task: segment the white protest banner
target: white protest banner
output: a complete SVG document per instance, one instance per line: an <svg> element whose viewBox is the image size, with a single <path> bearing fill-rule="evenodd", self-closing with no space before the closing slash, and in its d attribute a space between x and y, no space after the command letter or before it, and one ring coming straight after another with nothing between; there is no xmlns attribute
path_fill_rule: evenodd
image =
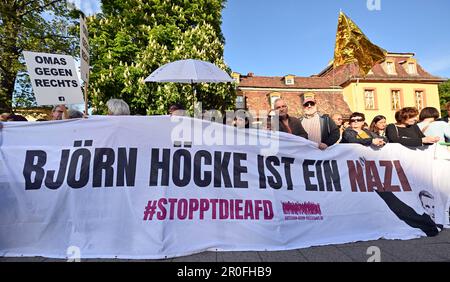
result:
<svg viewBox="0 0 450 282"><path fill-rule="evenodd" d="M434 159L434 148L409 149L397 144L389 144L377 150L357 144L338 144L321 152L314 143L299 137L261 130L241 129L184 117L109 116L55 122L4 124L0 138L0 256L29 256L66 257L68 248L76 247L82 258L160 258L180 256L208 250L241 251L286 250L312 246L380 239L407 239L437 235L445 221L445 209L450 190L449 161Z"/></svg>
<svg viewBox="0 0 450 282"><path fill-rule="evenodd" d="M83 15L80 15L80 70L81 78L84 82L88 82L89 80L89 64L90 60L89 55L89 50L88 31L85 19Z"/></svg>
<svg viewBox="0 0 450 282"><path fill-rule="evenodd" d="M74 60L72 56L55 54L43 53L24 51L23 53L32 85L37 104L42 105L73 104L84 103L83 97L76 71Z"/></svg>

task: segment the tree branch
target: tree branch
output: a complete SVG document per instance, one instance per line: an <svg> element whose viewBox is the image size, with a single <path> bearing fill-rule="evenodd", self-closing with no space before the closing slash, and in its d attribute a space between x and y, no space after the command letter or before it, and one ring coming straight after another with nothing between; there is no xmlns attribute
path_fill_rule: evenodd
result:
<svg viewBox="0 0 450 282"><path fill-rule="evenodd" d="M18 15L19 17L23 17L30 13L34 11L37 12L42 12L45 8L54 4L58 2L62 2L64 0L55 0L43 6L41 6L34 10L29 10L24 13ZM34 0L31 1L27 3L30 3L37 2Z"/></svg>

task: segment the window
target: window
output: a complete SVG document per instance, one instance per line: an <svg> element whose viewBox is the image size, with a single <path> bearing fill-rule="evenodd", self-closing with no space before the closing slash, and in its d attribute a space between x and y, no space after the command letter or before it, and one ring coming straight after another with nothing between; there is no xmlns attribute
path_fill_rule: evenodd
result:
<svg viewBox="0 0 450 282"><path fill-rule="evenodd" d="M365 108L369 110L374 109L375 109L375 94L374 90L368 89L366 89L364 93L365 99Z"/></svg>
<svg viewBox="0 0 450 282"><path fill-rule="evenodd" d="M386 62L386 69L388 74L395 74L394 67L394 63L392 62L388 62L390 61Z"/></svg>
<svg viewBox="0 0 450 282"><path fill-rule="evenodd" d="M400 90L391 90L391 100L392 110L396 110L394 111L401 109L401 95Z"/></svg>
<svg viewBox="0 0 450 282"><path fill-rule="evenodd" d="M416 74L416 68L415 64L410 62L407 66L408 66L408 73L411 74Z"/></svg>
<svg viewBox="0 0 450 282"><path fill-rule="evenodd" d="M246 97L238 95L240 96L236 96L236 109L245 109L246 105L245 104L245 98Z"/></svg>
<svg viewBox="0 0 450 282"><path fill-rule="evenodd" d="M416 90L415 93L415 101L416 107L420 112L424 107L424 92L420 90Z"/></svg>
<svg viewBox="0 0 450 282"><path fill-rule="evenodd" d="M294 85L294 80L291 78L286 78L285 84L288 85Z"/></svg>
<svg viewBox="0 0 450 282"><path fill-rule="evenodd" d="M275 100L276 100L280 98L280 94L275 92L276 93L271 93L269 97L270 109L274 109L274 104Z"/></svg>

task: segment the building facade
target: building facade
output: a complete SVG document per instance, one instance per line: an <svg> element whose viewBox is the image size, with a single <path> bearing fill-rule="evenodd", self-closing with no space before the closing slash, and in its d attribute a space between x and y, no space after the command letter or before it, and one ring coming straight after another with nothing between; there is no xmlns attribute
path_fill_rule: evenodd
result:
<svg viewBox="0 0 450 282"><path fill-rule="evenodd" d="M425 107L431 107L440 108L438 87L445 79L434 76L424 70L417 62L413 53L389 53L384 61L375 65L365 77L360 77L357 64L350 64L334 68L331 64L317 75L309 77L299 77L292 75L287 75L283 77L268 77L256 76L251 73L244 75L236 73L231 74L237 83L237 108L243 108L257 112L266 112L273 108L273 101L277 98L282 98L286 100L288 105L290 114L294 116L302 116L301 96L308 91L314 93L318 104L318 108L321 113L332 114L336 112L340 113L346 118L353 112L361 112L366 115L366 119L369 123L376 115L385 115L389 123L395 122L394 115L397 110L404 107L416 107L419 111Z"/></svg>

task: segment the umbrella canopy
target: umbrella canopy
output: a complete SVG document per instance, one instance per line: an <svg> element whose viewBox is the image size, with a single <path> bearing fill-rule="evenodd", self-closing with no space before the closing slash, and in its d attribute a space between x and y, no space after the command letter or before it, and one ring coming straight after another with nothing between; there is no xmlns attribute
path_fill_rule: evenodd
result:
<svg viewBox="0 0 450 282"><path fill-rule="evenodd" d="M227 82L232 82L233 80L226 72L209 62L191 59L182 60L171 62L160 67L149 75L145 80L145 82L167 82L190 83L197 83L210 82L214 83Z"/></svg>

